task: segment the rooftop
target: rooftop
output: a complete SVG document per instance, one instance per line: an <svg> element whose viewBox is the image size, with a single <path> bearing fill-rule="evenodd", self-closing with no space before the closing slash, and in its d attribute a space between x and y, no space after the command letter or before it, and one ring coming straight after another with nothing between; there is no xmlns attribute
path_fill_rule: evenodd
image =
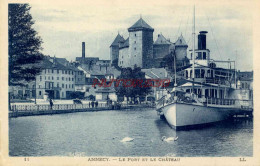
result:
<svg viewBox="0 0 260 166"><path fill-rule="evenodd" d="M136 23L129 28L128 29L129 33L131 31L143 30L147 30L154 31L154 29L149 25L141 18L136 22Z"/></svg>
<svg viewBox="0 0 260 166"><path fill-rule="evenodd" d="M156 45L165 45L163 44L168 45L172 43L166 39L162 34L159 34L157 40L153 43Z"/></svg>
<svg viewBox="0 0 260 166"><path fill-rule="evenodd" d="M182 35L181 33L181 35L177 40L175 43L175 46L188 46Z"/></svg>
<svg viewBox="0 0 260 166"><path fill-rule="evenodd" d="M125 41L123 37L119 34L118 34L110 46L110 47L115 46L119 46L119 44L121 41Z"/></svg>

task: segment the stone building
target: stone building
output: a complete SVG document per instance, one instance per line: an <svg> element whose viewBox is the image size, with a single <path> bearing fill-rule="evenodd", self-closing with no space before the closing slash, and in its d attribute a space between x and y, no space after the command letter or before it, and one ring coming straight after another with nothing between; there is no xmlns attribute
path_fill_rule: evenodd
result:
<svg viewBox="0 0 260 166"><path fill-rule="evenodd" d="M75 91L75 85L79 85L84 83L84 73L76 68L72 65L65 59L63 58L48 57L44 59L44 61L39 64L42 68L42 72L36 77L36 97L40 99L42 99L47 95L52 98L55 99L63 99L68 98L70 97L70 93Z"/></svg>
<svg viewBox="0 0 260 166"><path fill-rule="evenodd" d="M120 42L124 42L125 41L123 37L119 34L118 34L110 46L110 57L112 66L118 65L119 49L119 44Z"/></svg>
<svg viewBox="0 0 260 166"><path fill-rule="evenodd" d="M134 24L134 25L129 28L128 27L129 37L126 41L121 41L119 45L119 55L118 66L121 67L129 67L133 68L135 67L148 68L153 55L153 33L154 29L149 25L141 18Z"/></svg>
<svg viewBox="0 0 260 166"><path fill-rule="evenodd" d="M176 42L174 43L167 39L161 34L159 34L155 42L153 42L153 35L154 29L149 25L141 18L133 25L129 29L128 27L129 37L124 41L123 37L118 34L113 42L110 47L111 60L113 61L118 54L118 66L124 68L130 67L132 68L136 67L147 68L157 68L166 67L165 63L167 63L167 58L172 58L174 52L177 59L178 64L182 63L187 61L187 50L188 46L184 39L182 35L178 38Z"/></svg>

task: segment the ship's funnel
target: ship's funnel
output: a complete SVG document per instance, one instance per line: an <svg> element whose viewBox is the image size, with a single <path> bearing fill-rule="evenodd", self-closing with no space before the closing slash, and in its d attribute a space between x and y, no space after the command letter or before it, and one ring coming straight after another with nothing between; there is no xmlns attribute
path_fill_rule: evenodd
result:
<svg viewBox="0 0 260 166"><path fill-rule="evenodd" d="M198 36L198 50L205 50L206 48L206 34L209 32L205 31L200 31L200 34Z"/></svg>

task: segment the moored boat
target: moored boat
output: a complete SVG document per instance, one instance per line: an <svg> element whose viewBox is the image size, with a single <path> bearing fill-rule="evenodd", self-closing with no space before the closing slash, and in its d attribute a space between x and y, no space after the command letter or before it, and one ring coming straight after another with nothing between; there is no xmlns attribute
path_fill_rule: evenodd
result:
<svg viewBox="0 0 260 166"><path fill-rule="evenodd" d="M164 116L169 124L177 130L183 128L194 126L203 125L224 120L238 114L252 114L253 108L253 100L248 96L249 91L241 92L237 87L235 61L218 61L210 59L210 50L206 48L206 37L207 31L201 31L198 37L198 48L195 50L195 24L193 30L193 41L192 50L190 50L191 60L192 67L185 69L183 79L187 80L183 83L178 85L176 79L176 70L175 71L175 85L171 92L169 90L167 94L157 101L157 111L160 116ZM218 67L217 63L228 63L228 68ZM176 63L174 68L176 68ZM194 21L195 23L195 16Z"/></svg>

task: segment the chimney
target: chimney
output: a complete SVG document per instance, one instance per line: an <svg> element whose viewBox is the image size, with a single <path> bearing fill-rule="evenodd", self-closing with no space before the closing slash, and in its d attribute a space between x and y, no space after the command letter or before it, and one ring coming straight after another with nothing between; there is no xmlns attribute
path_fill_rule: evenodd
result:
<svg viewBox="0 0 260 166"><path fill-rule="evenodd" d="M209 32L205 31L200 31L200 34L198 36L198 50L206 50L206 34Z"/></svg>
<svg viewBox="0 0 260 166"><path fill-rule="evenodd" d="M82 42L82 59L85 59L85 42Z"/></svg>

